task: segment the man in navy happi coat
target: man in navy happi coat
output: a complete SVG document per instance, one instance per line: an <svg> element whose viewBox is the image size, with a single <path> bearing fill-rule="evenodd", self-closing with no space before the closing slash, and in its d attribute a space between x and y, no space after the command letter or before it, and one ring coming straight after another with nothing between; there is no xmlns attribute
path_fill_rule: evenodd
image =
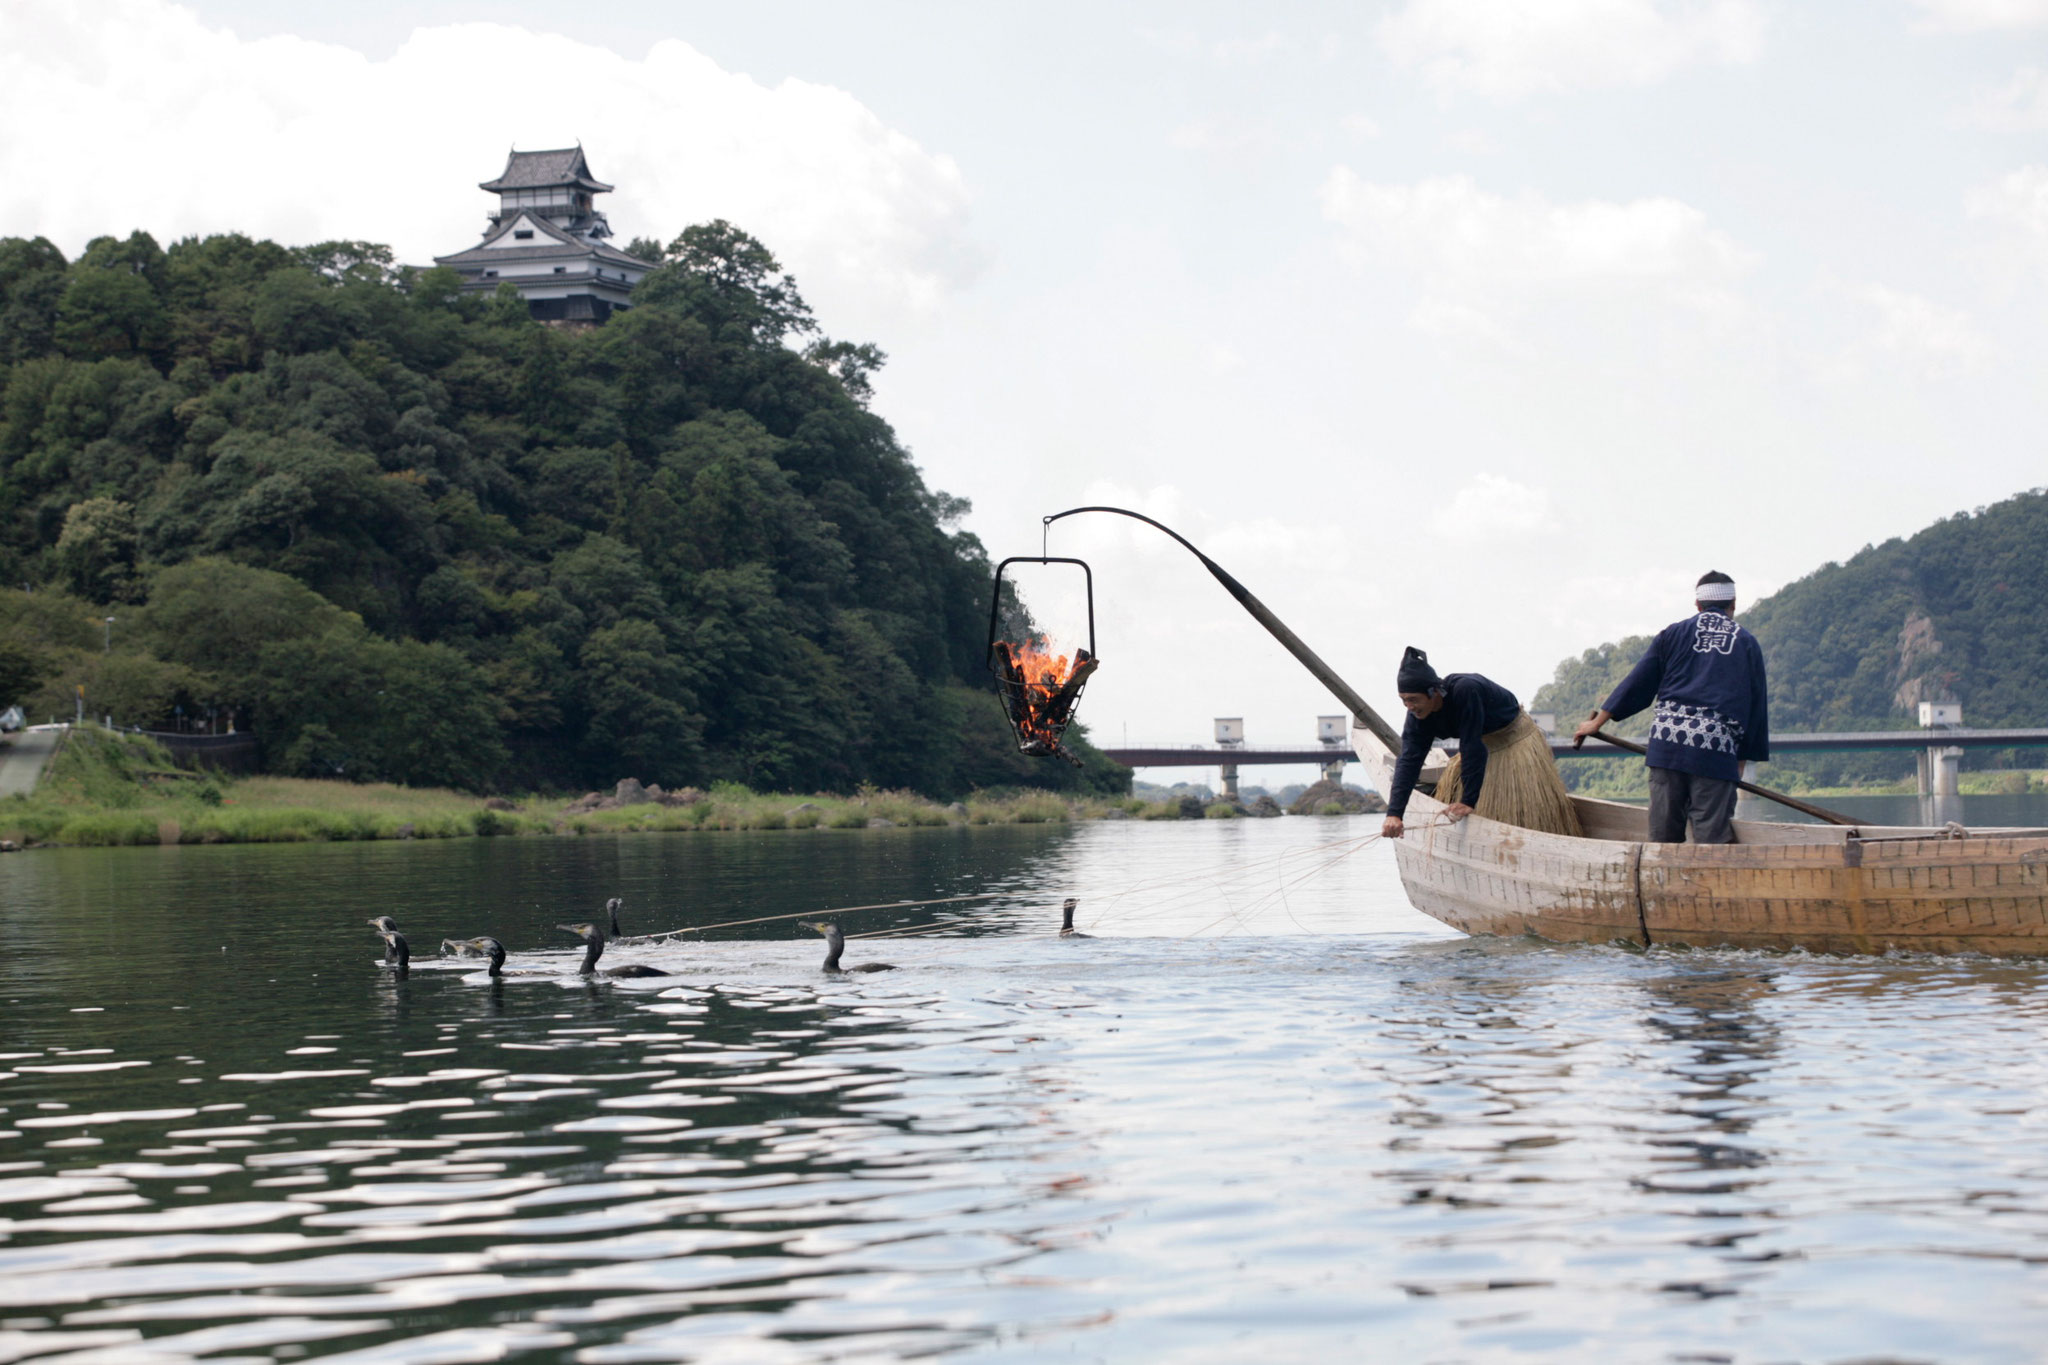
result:
<svg viewBox="0 0 2048 1365"><path fill-rule="evenodd" d="M1520 702L1509 690L1476 673L1457 673L1438 677L1423 651L1409 646L1397 673L1397 687L1408 716L1403 728L1403 749L1395 764L1382 835L1393 839L1403 834L1405 810L1427 754L1436 740L1457 739L1462 763L1461 800L1447 807L1445 813L1454 822L1471 813L1481 799L1489 754L1481 736L1512 724L1521 713Z"/></svg>
<svg viewBox="0 0 2048 1365"><path fill-rule="evenodd" d="M1624 719L1656 703L1648 750L1650 785L1650 841L1683 843L1689 822L1694 843L1734 843L1731 821L1744 763L1769 759L1765 662L1755 637L1734 622L1735 585L1727 575L1710 571L1696 585L1696 615L1664 628L1631 672L1574 735L1575 747L1612 719Z"/></svg>

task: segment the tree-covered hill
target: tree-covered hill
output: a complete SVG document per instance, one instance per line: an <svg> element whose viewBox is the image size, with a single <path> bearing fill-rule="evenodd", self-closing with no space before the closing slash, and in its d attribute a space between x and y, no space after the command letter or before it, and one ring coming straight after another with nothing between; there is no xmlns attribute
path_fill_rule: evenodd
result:
<svg viewBox="0 0 2048 1365"><path fill-rule="evenodd" d="M879 350L823 338L791 279L761 244L724 222L688 228L664 249L629 310L601 329L569 332L534 323L514 290L466 296L451 271L394 269L388 248L344 241L294 249L230 234L160 246L145 233L97 239L73 262L45 240L0 239L0 667L0 691L41 713L70 714L79 683L89 710L147 726L212 709L258 732L273 770L488 788L600 786L628 774L670 785L735 780L759 787L907 787L940 794L1017 783L1116 785L1125 774L1097 758L1083 771L1016 756L981 664L989 560L974 537L951 529L967 504L928 488L887 423L864 406Z"/></svg>
<svg viewBox="0 0 2048 1365"><path fill-rule="evenodd" d="M1756 634L1766 654L1774 731L1876 730L1917 726L1917 704L1924 700L1958 700L1968 723L1987 726L2048 725L2048 491L2034 490L1977 511L1956 514L1914 535L1867 547L1844 563L1827 565L1753 605L1739 606L1738 619ZM1630 669L1649 643L1647 632L1562 662L1530 707L1557 712L1561 724L1584 717ZM1911 768L1911 755L1851 755L1791 761L1824 780ZM1652 631L1667 622L1645 622Z"/></svg>

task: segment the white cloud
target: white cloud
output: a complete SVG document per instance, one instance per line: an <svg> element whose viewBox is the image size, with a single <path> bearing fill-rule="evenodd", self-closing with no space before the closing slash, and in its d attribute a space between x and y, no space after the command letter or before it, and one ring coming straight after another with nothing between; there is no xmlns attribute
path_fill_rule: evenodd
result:
<svg viewBox="0 0 2048 1365"><path fill-rule="evenodd" d="M2009 173L1995 181L1971 191L1964 202L1969 217L1989 223L2008 235L2022 255L2048 268L2048 166L2031 165Z"/></svg>
<svg viewBox="0 0 2048 1365"><path fill-rule="evenodd" d="M1989 355L1992 347L1965 312L1943 306L1919 296L1874 283L1848 289L1849 295L1874 310L1878 318L1866 344L1872 350L1920 362L1929 372L1940 373L1977 364Z"/></svg>
<svg viewBox="0 0 2048 1365"><path fill-rule="evenodd" d="M2028 132L2048 130L2048 74L2037 67L2028 66L2021 69L2005 84L1980 95L1965 112L1967 121L1977 126L2000 132Z"/></svg>
<svg viewBox="0 0 2048 1365"><path fill-rule="evenodd" d="M1593 87L1653 84L1681 67L1702 62L1749 62L1760 50L1765 16L1754 0L1550 0L1535 5L1523 0L1410 0L1405 9L1382 20L1378 33L1383 50L1397 63L1421 69L1426 80L1441 92L1467 91L1500 100Z"/></svg>
<svg viewBox="0 0 2048 1365"><path fill-rule="evenodd" d="M1913 0L1923 15L1921 27L1937 31L1956 32L2021 29L2048 25L2048 0Z"/></svg>
<svg viewBox="0 0 2048 1365"><path fill-rule="evenodd" d="M1477 342L1507 350L1515 349L1514 340L1502 324L1478 307L1441 298L1425 297L1415 305L1408 317L1410 325L1424 334L1442 339Z"/></svg>
<svg viewBox="0 0 2048 1365"><path fill-rule="evenodd" d="M1340 166L1320 191L1325 217L1341 228L1340 252L1356 266L1394 268L1420 278L1431 306L1422 314L1431 324L1472 332L1498 327L1498 315L1542 295L1608 294L1639 302L1649 297L1711 314L1733 309L1730 286L1756 259L1727 235L1711 228L1699 210L1671 198L1553 204L1529 193L1513 199L1483 191L1467 176L1443 177L1410 184L1375 184Z"/></svg>
<svg viewBox="0 0 2048 1365"><path fill-rule="evenodd" d="M1220 119L1205 119L1179 125L1168 134L1168 144L1176 150L1210 153L1241 153L1270 147L1275 141L1275 134L1270 124Z"/></svg>
<svg viewBox="0 0 2048 1365"><path fill-rule="evenodd" d="M846 92L791 79L771 89L726 70L681 41L661 41L637 61L573 40L485 22L418 29L387 60L373 61L343 47L286 37L246 41L162 0L108 0L90 5L0 5L0 179L39 192L11 195L0 211L0 232L47 235L72 252L92 236L143 227L160 238L233 230L295 243L342 236L389 241L409 263L468 247L478 238L490 200L473 186L500 170L509 144L533 149L583 141L595 172L620 186L606 206L621 241L640 234L665 240L690 223L724 216L765 240L831 322L835 305L864 323L928 308L974 273L978 256L967 229L968 194L956 166L887 126ZM598 91L586 100L523 93Z"/></svg>
<svg viewBox="0 0 2048 1365"><path fill-rule="evenodd" d="M1548 493L1495 474L1482 472L1459 488L1448 502L1437 509L1429 521L1434 536L1467 544L1489 538L1523 535L1556 529Z"/></svg>

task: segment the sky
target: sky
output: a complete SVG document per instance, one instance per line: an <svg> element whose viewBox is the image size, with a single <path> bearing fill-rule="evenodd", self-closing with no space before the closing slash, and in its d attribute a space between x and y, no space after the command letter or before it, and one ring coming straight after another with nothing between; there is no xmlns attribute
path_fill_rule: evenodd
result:
<svg viewBox="0 0 2048 1365"><path fill-rule="evenodd" d="M476 241L507 149L584 145L619 241L724 216L766 242L796 279L827 334L887 351L874 402L935 486L974 502L963 523L999 558L1040 552L1043 513L1101 502L1165 520L1233 572L1387 715L1401 646L1420 644L1442 671L1483 671L1527 699L1567 655L1680 617L1702 571L1728 571L1748 601L1859 549L2048 482L2048 0L1391 0L1343 5L766 3L215 0L0 1L0 235L46 235L69 254L98 234L244 232L288 242L381 239L414 264ZM1241 716L1252 744L1305 742L1336 704L1173 543L1136 523L1082 516L1052 527L1048 548L1093 565L1100 668L1080 711L1099 742L1201 743L1216 716Z"/></svg>

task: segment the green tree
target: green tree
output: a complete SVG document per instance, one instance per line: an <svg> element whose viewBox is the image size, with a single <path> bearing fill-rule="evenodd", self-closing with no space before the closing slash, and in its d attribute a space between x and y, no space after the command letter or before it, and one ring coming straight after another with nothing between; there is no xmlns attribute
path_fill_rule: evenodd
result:
<svg viewBox="0 0 2048 1365"><path fill-rule="evenodd" d="M817 323L793 281L766 245L724 219L686 228L665 250L667 268L641 281L647 302L678 302L702 314L715 328L757 343L780 344L788 335L814 333Z"/></svg>
<svg viewBox="0 0 2048 1365"><path fill-rule="evenodd" d="M133 504L109 498L93 498L72 505L66 513L63 530L54 551L54 563L71 591L94 601L111 602L135 600L138 540Z"/></svg>
<svg viewBox="0 0 2048 1365"><path fill-rule="evenodd" d="M58 308L68 283L67 264L61 252L44 237L29 239L0 237L0 367L48 354L53 346Z"/></svg>
<svg viewBox="0 0 2048 1365"><path fill-rule="evenodd" d="M53 339L66 353L77 358L154 353L166 347L170 336L168 316L161 301L144 276L124 270L99 268L82 263L74 269L58 305Z"/></svg>

